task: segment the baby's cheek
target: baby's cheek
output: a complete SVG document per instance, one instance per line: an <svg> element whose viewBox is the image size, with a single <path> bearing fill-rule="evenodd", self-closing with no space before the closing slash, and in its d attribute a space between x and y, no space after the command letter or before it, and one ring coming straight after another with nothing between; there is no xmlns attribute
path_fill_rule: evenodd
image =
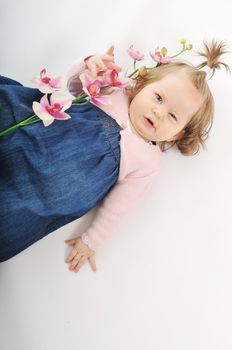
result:
<svg viewBox="0 0 232 350"><path fill-rule="evenodd" d="M149 104L149 99L142 94L138 93L131 102L129 109L130 113L135 114L139 114L140 112L144 112L144 110L148 110L147 109L151 103L151 101Z"/></svg>
<svg viewBox="0 0 232 350"><path fill-rule="evenodd" d="M140 104L144 106L151 107L153 106L155 101L152 95L148 94L150 95L146 94L142 94L140 97Z"/></svg>
<svg viewBox="0 0 232 350"><path fill-rule="evenodd" d="M135 101L135 97L131 102L129 108L129 113L132 114L137 110L137 104L138 106L137 99Z"/></svg>

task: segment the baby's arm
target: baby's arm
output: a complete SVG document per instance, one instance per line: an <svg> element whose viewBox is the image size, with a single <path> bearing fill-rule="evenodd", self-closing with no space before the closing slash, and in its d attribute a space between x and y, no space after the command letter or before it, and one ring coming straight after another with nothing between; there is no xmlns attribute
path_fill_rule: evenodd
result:
<svg viewBox="0 0 232 350"><path fill-rule="evenodd" d="M67 85L70 93L76 96L81 93L82 89L82 84L80 80L80 75L83 71L87 69L97 78L97 74L99 70L105 70L109 69L113 70L114 69L119 72L123 69L114 63L114 46L112 45L106 52L105 54L97 54L76 60L72 65L67 74L68 81Z"/></svg>
<svg viewBox="0 0 232 350"><path fill-rule="evenodd" d="M102 204L98 207L95 219L89 229L79 237L69 240L64 241L72 246L72 248L66 261L69 265L71 271L78 272L81 267L87 259L88 259L93 271L96 271L95 251L118 225L122 217L136 205L145 192L149 187L154 177L154 173L143 177L129 176L122 180L119 180L103 200Z"/></svg>
<svg viewBox="0 0 232 350"><path fill-rule="evenodd" d="M141 177L137 177L133 174L128 175L123 179L118 181L108 194L103 200L100 206L98 207L94 221L88 230L81 235L82 240L92 250L96 251L99 246L101 246L104 241L118 225L123 216L124 216L136 206L145 193L149 188L153 181L155 173L152 173Z"/></svg>

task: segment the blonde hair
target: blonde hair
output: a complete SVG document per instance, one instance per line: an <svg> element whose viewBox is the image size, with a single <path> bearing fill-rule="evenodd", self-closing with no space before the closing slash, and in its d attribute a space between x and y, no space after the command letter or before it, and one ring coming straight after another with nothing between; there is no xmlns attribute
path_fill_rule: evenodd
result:
<svg viewBox="0 0 232 350"><path fill-rule="evenodd" d="M129 102L147 85L160 80L167 75L181 69L185 71L193 84L202 95L204 100L198 111L193 115L191 119L180 133L176 135L176 139L172 141L164 141L158 142L162 152L175 146L183 155L195 155L199 150L199 144L205 149L205 140L209 137L209 132L212 126L214 113L214 100L206 80L206 72L198 69L208 65L212 70L211 78L214 74L216 69L220 69L222 65L229 71L229 66L220 60L220 57L227 52L225 43L213 40L210 43L204 42L203 50L196 53L205 58L204 62L196 66L192 65L191 63L176 59L167 64L163 64L153 69L147 69L144 67L141 68L140 73L135 79L134 86L125 88L125 92L129 98Z"/></svg>

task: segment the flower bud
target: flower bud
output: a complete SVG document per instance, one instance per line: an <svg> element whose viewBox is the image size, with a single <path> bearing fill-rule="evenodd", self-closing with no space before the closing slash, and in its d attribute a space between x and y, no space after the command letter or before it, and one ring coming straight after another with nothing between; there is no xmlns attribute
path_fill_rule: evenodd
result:
<svg viewBox="0 0 232 350"><path fill-rule="evenodd" d="M180 43L184 45L186 42L186 40L182 38L180 41Z"/></svg>
<svg viewBox="0 0 232 350"><path fill-rule="evenodd" d="M145 66L141 67L138 69L138 75L141 77L145 77L147 74L147 70Z"/></svg>
<svg viewBox="0 0 232 350"><path fill-rule="evenodd" d="M192 45L191 44L187 44L189 45L186 45L185 49L187 50L191 50L192 49Z"/></svg>
<svg viewBox="0 0 232 350"><path fill-rule="evenodd" d="M167 53L167 50L164 46L161 50L161 53L164 57Z"/></svg>

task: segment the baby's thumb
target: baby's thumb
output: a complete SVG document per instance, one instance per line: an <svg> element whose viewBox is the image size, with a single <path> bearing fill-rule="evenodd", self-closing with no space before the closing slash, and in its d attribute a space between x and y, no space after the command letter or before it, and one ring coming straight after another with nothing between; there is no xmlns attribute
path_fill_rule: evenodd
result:
<svg viewBox="0 0 232 350"><path fill-rule="evenodd" d="M66 242L67 244L73 246L71 245L75 245L76 241L76 239L72 239L68 240L64 240L65 244Z"/></svg>
<svg viewBox="0 0 232 350"><path fill-rule="evenodd" d="M88 258L90 264L93 271L96 271L96 265L95 256L93 255Z"/></svg>
<svg viewBox="0 0 232 350"><path fill-rule="evenodd" d="M113 55L114 55L114 51L113 53L114 49L114 45L111 45L106 52L106 54Z"/></svg>

